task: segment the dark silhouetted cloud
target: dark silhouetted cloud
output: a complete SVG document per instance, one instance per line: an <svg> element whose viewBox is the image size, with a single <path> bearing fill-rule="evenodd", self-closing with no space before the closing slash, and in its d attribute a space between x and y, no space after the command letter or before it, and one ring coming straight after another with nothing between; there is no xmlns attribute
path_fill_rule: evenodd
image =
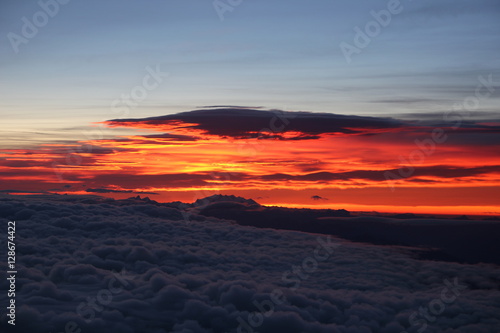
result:
<svg viewBox="0 0 500 333"><path fill-rule="evenodd" d="M119 190L103 188L89 188L85 190L86 192L95 193L127 193L146 194L150 194L155 195L159 193L151 192L147 192L128 190Z"/></svg>
<svg viewBox="0 0 500 333"><path fill-rule="evenodd" d="M325 198L318 195L314 195L310 197L312 198L311 199L318 201L321 200L330 200L327 198Z"/></svg>
<svg viewBox="0 0 500 333"><path fill-rule="evenodd" d="M140 124L158 126L164 124L168 125L172 124L182 128L199 129L210 135L226 136L240 138L258 137L259 133L268 134L270 138L276 138L280 132L297 132L301 134L294 137L295 139L303 137L307 139L316 138L321 134L331 134L335 133L354 134L372 130L387 130L401 127L403 123L395 119L344 115L322 113L300 112L289 112L278 110L261 110L234 107L230 108L205 109L163 116L138 119L116 119L106 122L114 126L136 126Z"/></svg>

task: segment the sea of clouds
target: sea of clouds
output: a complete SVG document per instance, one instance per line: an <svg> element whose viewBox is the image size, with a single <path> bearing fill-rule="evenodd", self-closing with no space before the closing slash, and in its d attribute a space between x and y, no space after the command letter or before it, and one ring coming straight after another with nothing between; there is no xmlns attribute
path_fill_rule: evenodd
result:
<svg viewBox="0 0 500 333"><path fill-rule="evenodd" d="M304 332L313 333L350 332L354 333L373 332L393 333L406 332L498 332L500 328L500 271L498 266L483 264L472 265L446 262L420 260L404 249L355 243L324 235L241 226L228 221L191 215L189 222L176 207L161 207L138 201L119 205L111 200L93 200L62 196L31 198L4 196L0 199L0 219L7 232L6 221L16 221L17 278L16 285L16 326L8 325L5 310L1 311L0 331L29 333L48 332L128 333L203 332ZM3 278L0 282L0 302L2 309L7 306L8 281ZM0 243L6 254L6 236ZM1 271L6 271L6 260L2 259Z"/></svg>

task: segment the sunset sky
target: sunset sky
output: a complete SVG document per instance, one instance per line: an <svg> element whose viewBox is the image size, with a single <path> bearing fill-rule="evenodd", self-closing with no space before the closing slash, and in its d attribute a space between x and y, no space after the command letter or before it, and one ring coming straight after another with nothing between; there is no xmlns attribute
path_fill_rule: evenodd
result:
<svg viewBox="0 0 500 333"><path fill-rule="evenodd" d="M0 192L17 194L38 193L96 194L119 198L141 195L159 201L192 201L217 193L239 195L269 205L345 209L359 211L500 215L500 5L498 1L325 1L244 1L223 11L211 1L79 1L29 1L21 2L8 0L0 3L0 113L3 121L0 136ZM393 12L384 24L375 23L381 12L388 13ZM347 58L343 46L348 44L358 49ZM360 46L359 30L370 42ZM36 28L27 36L27 24ZM370 24L380 30L366 32Z"/></svg>

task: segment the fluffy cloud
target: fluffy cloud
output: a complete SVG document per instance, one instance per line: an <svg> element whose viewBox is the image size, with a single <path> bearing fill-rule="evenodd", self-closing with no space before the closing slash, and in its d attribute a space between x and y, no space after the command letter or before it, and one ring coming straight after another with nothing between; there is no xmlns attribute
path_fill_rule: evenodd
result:
<svg viewBox="0 0 500 333"><path fill-rule="evenodd" d="M4 195L0 201L0 220L16 220L18 271L16 328L9 326L4 315L0 324L3 332L64 332L66 325L74 325L83 332L144 332L152 333L181 332L237 332L288 332L402 332L417 332L421 325L409 323L411 315L440 297L447 279L468 287L433 320L427 322L426 332L495 332L500 324L498 313L500 308L499 275L497 267L483 264L476 265L420 260L404 249L363 244L334 239L335 249L325 257L327 247L317 248L327 241L324 235L241 226L214 218L195 216L187 223L175 205L158 206L137 200L117 201L90 196L36 196L29 199ZM283 303L273 305L272 313L266 307L275 291L282 293ZM255 319L263 319L259 326L248 325L249 316ZM0 289L7 290L7 280L1 280ZM326 259L314 263L317 254ZM285 272L290 272L287 279L282 278Z"/></svg>

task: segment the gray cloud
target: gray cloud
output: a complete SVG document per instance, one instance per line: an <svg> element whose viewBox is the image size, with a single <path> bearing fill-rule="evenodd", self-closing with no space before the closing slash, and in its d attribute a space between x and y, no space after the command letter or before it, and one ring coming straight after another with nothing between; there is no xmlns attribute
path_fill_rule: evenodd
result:
<svg viewBox="0 0 500 333"><path fill-rule="evenodd" d="M91 193L126 193L145 194L156 195L159 193L151 192L145 192L129 190L117 190L105 188L89 188L84 191Z"/></svg>
<svg viewBox="0 0 500 333"><path fill-rule="evenodd" d="M133 126L137 124L159 125L164 124L174 124L178 127L202 130L209 134L239 138L248 138L266 135L270 138L280 138L279 132L298 132L302 134L291 139L311 139L318 138L317 135L328 133L337 133L354 134L377 129L392 129L401 127L405 124L400 121L391 118L345 115L325 113L299 112L289 112L278 110L261 110L238 107L224 107L220 108L198 110L163 116L137 119L116 119L108 121L109 124L123 126Z"/></svg>
<svg viewBox="0 0 500 333"><path fill-rule="evenodd" d="M429 322L426 332L436 333L451 330L481 332L494 332L500 325L498 314L500 308L499 273L496 267L420 260L400 249L336 240L342 244L328 260L323 262L296 290L291 290L282 278L282 274L312 255L317 243L317 235L307 233L240 226L221 220L194 215L191 223L184 222L181 213L175 207L148 205L141 201L118 201L91 196L39 196L31 198L3 196L0 200L0 220L16 219L17 233L18 279L16 328L11 328L2 317L0 329L6 332L62 332L67 322L74 322L82 331L95 333L236 332L239 317L247 318L250 313L259 311L253 303L267 301L272 290L279 288L284 291L285 303L276 306L272 315L267 317L255 332L387 332L400 332L411 327L408 316L440 295L444 279L456 278L469 288L433 322ZM88 297L94 297L99 310L85 305ZM102 297L107 289L117 291L108 302ZM124 283L115 282L117 271L127 276ZM2 279L0 289L7 290L7 281ZM414 333L417 326L407 330Z"/></svg>

